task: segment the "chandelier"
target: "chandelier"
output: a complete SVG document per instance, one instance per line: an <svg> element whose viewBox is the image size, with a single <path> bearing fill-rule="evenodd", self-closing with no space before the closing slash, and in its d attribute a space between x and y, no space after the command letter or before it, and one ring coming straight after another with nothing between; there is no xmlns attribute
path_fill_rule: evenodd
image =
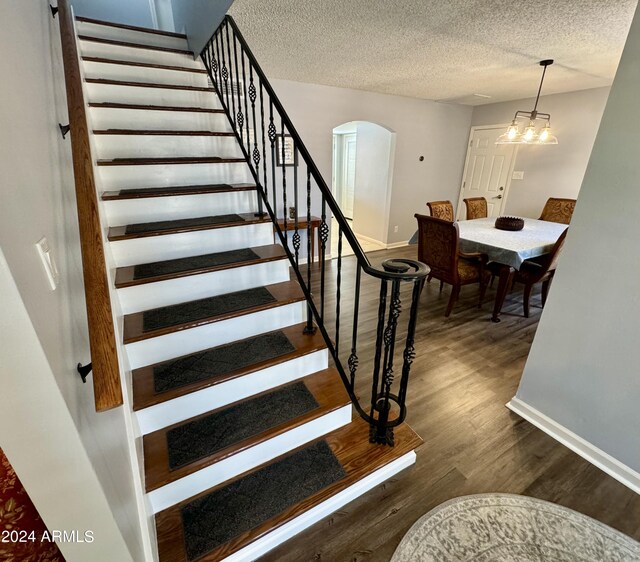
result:
<svg viewBox="0 0 640 562"><path fill-rule="evenodd" d="M513 119L506 132L499 136L494 144L533 144L537 145L558 144L557 138L551 133L550 124L550 114L538 112L537 108L547 67L551 65L554 61L550 59L540 61L539 65L543 66L543 71L534 107L532 111L516 111ZM521 131L518 123L518 119L524 119L528 121L528 125ZM536 121L540 120L546 124L538 131L536 127Z"/></svg>

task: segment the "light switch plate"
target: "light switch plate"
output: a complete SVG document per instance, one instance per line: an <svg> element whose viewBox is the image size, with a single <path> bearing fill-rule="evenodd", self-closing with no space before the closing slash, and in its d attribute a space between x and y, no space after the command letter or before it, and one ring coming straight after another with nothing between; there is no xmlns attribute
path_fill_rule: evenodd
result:
<svg viewBox="0 0 640 562"><path fill-rule="evenodd" d="M524 179L524 171L514 171L512 175L512 179L515 180L520 180Z"/></svg>
<svg viewBox="0 0 640 562"><path fill-rule="evenodd" d="M44 237L36 243L36 248L43 264L49 285L52 291L56 290L59 283L59 273L46 237Z"/></svg>

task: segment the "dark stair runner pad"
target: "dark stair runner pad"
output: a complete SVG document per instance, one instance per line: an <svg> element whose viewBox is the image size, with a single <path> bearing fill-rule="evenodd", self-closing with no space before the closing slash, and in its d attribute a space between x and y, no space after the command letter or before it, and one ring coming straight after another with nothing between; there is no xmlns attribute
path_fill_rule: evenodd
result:
<svg viewBox="0 0 640 562"><path fill-rule="evenodd" d="M151 263L136 265L134 268L134 279L141 279L145 278L173 274L193 270L230 264L233 263L254 260L258 260L259 256L250 249L242 249L189 257Z"/></svg>
<svg viewBox="0 0 640 562"><path fill-rule="evenodd" d="M143 312L143 332L159 329L199 320L275 302L276 300L264 286L246 290L197 300L150 310Z"/></svg>
<svg viewBox="0 0 640 562"><path fill-rule="evenodd" d="M164 363L153 368L154 384L155 393L159 393L174 389L212 377L218 376L292 352L296 349L282 332L278 331L225 345L211 350L193 354Z"/></svg>
<svg viewBox="0 0 640 562"><path fill-rule="evenodd" d="M184 506L181 511L187 557L189 561L193 561L237 536L256 527L298 503L345 477L346 473L326 442L319 441L283 459L265 467L203 497L197 499Z"/></svg>
<svg viewBox="0 0 640 562"><path fill-rule="evenodd" d="M191 191L199 189L220 190L227 190L233 187L229 184L216 184L214 185L200 185L178 186L161 187L151 188L142 188L122 189L120 192L121 195L132 195L154 193L172 193L182 191Z"/></svg>
<svg viewBox="0 0 640 562"><path fill-rule="evenodd" d="M190 218L175 220L160 221L144 223L132 224L126 226L126 234L133 234L154 231L170 230L178 228L183 228L230 223L243 221L242 217L236 214L222 215Z"/></svg>
<svg viewBox="0 0 640 562"><path fill-rule="evenodd" d="M318 403L302 381L287 386L247 400L204 417L167 431L167 441L169 457L169 465L172 470L200 459L241 441L292 420L319 407Z"/></svg>

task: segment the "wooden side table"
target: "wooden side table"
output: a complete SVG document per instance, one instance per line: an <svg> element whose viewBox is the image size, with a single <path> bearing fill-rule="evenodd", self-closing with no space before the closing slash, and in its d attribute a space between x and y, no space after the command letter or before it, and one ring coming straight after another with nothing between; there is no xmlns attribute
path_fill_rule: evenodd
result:
<svg viewBox="0 0 640 562"><path fill-rule="evenodd" d="M311 232L311 263L314 263L315 249L315 242L316 234L321 224L321 218L312 215L310 222ZM306 217L298 217L297 226L298 224L298 231L307 231L308 223ZM286 225L286 231L295 231L295 219L291 219L287 218ZM285 227L284 219L278 219L278 225L283 232Z"/></svg>

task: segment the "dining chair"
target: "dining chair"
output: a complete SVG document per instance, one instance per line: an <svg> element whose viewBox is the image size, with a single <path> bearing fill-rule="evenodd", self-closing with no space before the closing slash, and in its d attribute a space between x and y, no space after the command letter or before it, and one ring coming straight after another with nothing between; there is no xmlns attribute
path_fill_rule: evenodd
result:
<svg viewBox="0 0 640 562"><path fill-rule="evenodd" d="M554 222L565 224L570 224L572 216L576 203L576 199L558 198L549 198L544 207L539 220Z"/></svg>
<svg viewBox="0 0 640 562"><path fill-rule="evenodd" d="M467 220L471 220L481 218L486 218L488 215L487 199L483 197L476 197L470 198L463 199L466 206L466 216Z"/></svg>
<svg viewBox="0 0 640 562"><path fill-rule="evenodd" d="M418 259L429 266L431 276L441 281L440 290L445 282L452 285L451 295L445 313L445 317L449 317L453 307L459 296L461 286L476 283L480 283L479 307L481 306L486 290L489 273L483 268L487 262L487 254L479 253L464 253L459 250L459 231L457 223L431 216L415 214L418 224Z"/></svg>
<svg viewBox="0 0 640 562"><path fill-rule="evenodd" d="M543 308L544 307L557 264L568 231L568 227L560 236L556 242L551 252L540 257L534 260L525 260L522 264L520 268L515 274L513 281L524 284L523 304L524 316L529 318L529 306L530 298L533 286L538 283L542 283L541 294Z"/></svg>
<svg viewBox="0 0 640 562"><path fill-rule="evenodd" d="M452 202L447 200L428 202L427 203L431 216L434 217L452 222L454 221L454 212Z"/></svg>

